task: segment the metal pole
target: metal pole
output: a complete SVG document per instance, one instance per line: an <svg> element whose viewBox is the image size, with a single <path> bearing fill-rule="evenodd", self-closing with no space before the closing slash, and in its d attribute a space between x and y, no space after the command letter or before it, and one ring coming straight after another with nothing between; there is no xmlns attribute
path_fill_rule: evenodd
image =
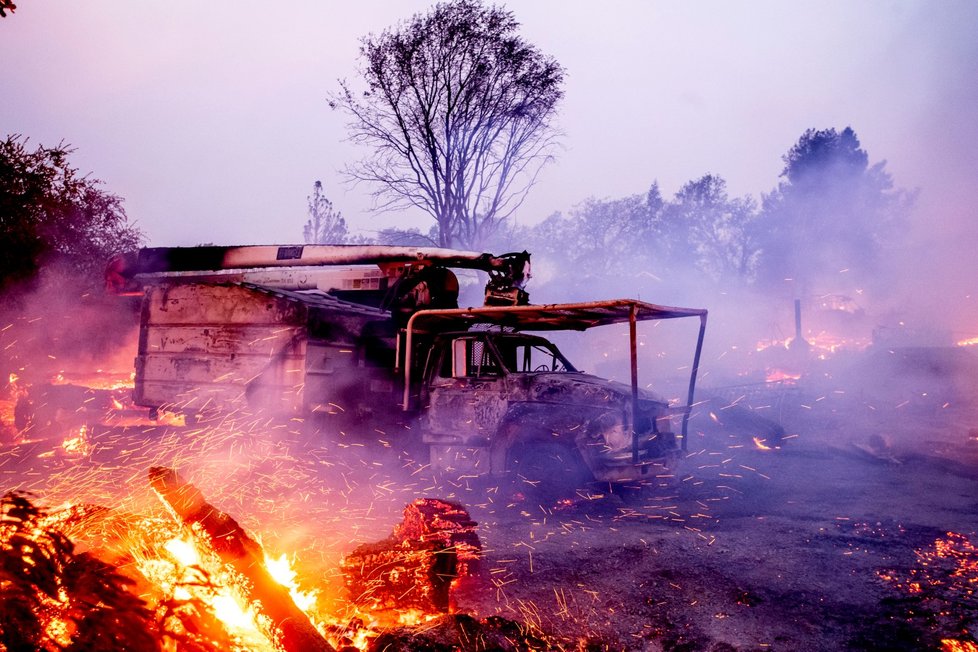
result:
<svg viewBox="0 0 978 652"><path fill-rule="evenodd" d="M639 460L638 435L636 426L638 421L638 383L637 350L636 307L633 303L630 307L629 320L630 348L632 402L631 417L632 443L632 460L635 465Z"/></svg>
<svg viewBox="0 0 978 652"><path fill-rule="evenodd" d="M682 438L682 450L687 451L688 431L688 424L694 396L696 382L704 338L707 318L705 311L700 317L700 325L697 342L690 379L686 409L684 413L681 430Z"/></svg>
<svg viewBox="0 0 978 652"><path fill-rule="evenodd" d="M410 317L406 326L406 338L404 355L405 359L404 368L404 384L403 403L402 407L404 411L409 411L410 407L411 376L413 345L413 330L414 320L418 313L416 313Z"/></svg>
<svg viewBox="0 0 978 652"><path fill-rule="evenodd" d="M800 299L794 299L795 325L795 339L800 342L802 338L801 309L801 303Z"/></svg>

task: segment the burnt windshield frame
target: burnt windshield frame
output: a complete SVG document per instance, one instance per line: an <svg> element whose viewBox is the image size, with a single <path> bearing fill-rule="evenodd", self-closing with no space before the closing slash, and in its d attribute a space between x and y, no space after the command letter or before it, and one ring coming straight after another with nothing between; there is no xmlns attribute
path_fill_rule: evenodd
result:
<svg viewBox="0 0 978 652"><path fill-rule="evenodd" d="M507 373L516 374L538 372L561 373L572 373L578 371L574 366L551 341L541 337L517 333L487 333L487 337ZM531 364L529 368L519 368L517 349L522 346L537 351L545 355L547 364ZM527 366L527 360L533 358L526 356L524 351L523 367ZM544 365L547 369L540 369Z"/></svg>

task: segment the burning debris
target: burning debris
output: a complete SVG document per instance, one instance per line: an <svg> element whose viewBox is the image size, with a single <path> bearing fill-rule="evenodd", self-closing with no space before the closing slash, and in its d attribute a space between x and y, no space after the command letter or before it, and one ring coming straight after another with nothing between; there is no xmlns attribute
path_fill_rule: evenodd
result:
<svg viewBox="0 0 978 652"><path fill-rule="evenodd" d="M10 493L3 497L0 542L3 571L0 584L0 642L5 650L42 649L95 650L164 650L200 652L223 650L253 650L347 652L362 650L559 650L524 625L499 617L478 618L461 614L449 615L451 590L459 581L476 576L481 547L475 525L462 505L436 499L418 499L408 505L389 539L359 546L343 563L343 571L354 599L342 625L317 609L315 592L300 593L286 559L270 559L262 547L232 517L208 503L201 492L171 469L157 466L149 470L150 485L173 516L173 520L136 516L101 507L78 505L48 513L36 508L24 494ZM75 539L89 550L79 553Z"/></svg>
<svg viewBox="0 0 978 652"><path fill-rule="evenodd" d="M343 561L343 569L348 590L354 603L372 612L391 612L402 616L406 608L432 614L449 612L452 588L459 582L476 576L481 544L475 530L476 524L461 505L441 500L424 498L415 501L406 507L403 520L386 540L360 546Z"/></svg>
<svg viewBox="0 0 978 652"><path fill-rule="evenodd" d="M134 581L91 554L77 550L73 542L56 527L44 522L44 514L24 494L8 493L0 500L0 619L0 642L5 650L57 649L103 651L124 649L139 652L158 649L154 614L143 600L131 590Z"/></svg>

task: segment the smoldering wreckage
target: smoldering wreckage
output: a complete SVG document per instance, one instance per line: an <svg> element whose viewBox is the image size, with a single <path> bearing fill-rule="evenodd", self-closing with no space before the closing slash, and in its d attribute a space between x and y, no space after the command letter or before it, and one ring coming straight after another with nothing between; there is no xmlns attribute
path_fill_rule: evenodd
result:
<svg viewBox="0 0 978 652"><path fill-rule="evenodd" d="M5 541L53 528L123 573L145 608L152 644L160 649L409 650L644 649L976 649L972 632L978 571L968 493L975 479L964 463L974 432L953 453L961 465L952 469L923 450L922 421L943 428L930 412L882 418L887 437L844 413L873 399L829 389L823 367L806 388L793 378L696 392L708 312L626 299L567 304L531 304L525 289L530 256L395 247L314 245L142 249L109 264L106 284L120 298L140 296L133 373L64 373L54 382L11 380L10 438L0 467L9 485L72 503L22 519L24 494L8 493L3 522ZM692 324L678 398L669 399L639 383L642 322ZM630 383L615 382L579 371L554 343L554 334L614 330L623 342ZM45 650L66 648L86 627L57 582L32 598ZM946 482L940 509L904 522L921 501L894 511L889 501L904 488L898 468ZM482 307L458 308L460 269L488 275ZM843 420L871 435L849 447L817 438L821 423ZM812 351L794 346L771 366L809 365ZM153 508L131 498L104 503L149 486L157 497ZM838 573L866 575L838 596ZM845 503L853 491L874 497L864 507ZM970 360L955 356L944 371L972 369ZM970 419L966 401L941 413ZM294 569L268 550L293 550ZM644 381L657 368L641 358ZM4 646L18 649L6 626ZM914 441L898 439L908 428L918 435Z"/></svg>

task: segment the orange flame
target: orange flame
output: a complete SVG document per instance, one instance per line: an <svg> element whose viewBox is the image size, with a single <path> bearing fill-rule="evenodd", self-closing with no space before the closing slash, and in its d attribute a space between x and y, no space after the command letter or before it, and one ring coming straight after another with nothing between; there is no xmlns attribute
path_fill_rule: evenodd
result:
<svg viewBox="0 0 978 652"><path fill-rule="evenodd" d="M978 644L969 640L941 639L941 648L942 652L978 652Z"/></svg>

